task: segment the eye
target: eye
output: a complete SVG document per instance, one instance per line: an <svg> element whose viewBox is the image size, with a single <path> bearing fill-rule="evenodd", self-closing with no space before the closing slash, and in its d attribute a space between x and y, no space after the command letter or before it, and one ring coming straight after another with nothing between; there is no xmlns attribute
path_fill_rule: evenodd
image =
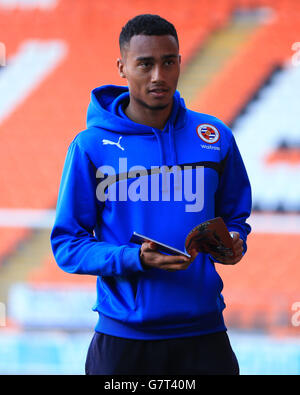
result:
<svg viewBox="0 0 300 395"><path fill-rule="evenodd" d="M169 66L175 64L174 60L166 60L165 63L166 66Z"/></svg>
<svg viewBox="0 0 300 395"><path fill-rule="evenodd" d="M143 62L139 63L139 67L143 68L144 69L150 68L152 65L152 63L150 62L144 61L146 62Z"/></svg>

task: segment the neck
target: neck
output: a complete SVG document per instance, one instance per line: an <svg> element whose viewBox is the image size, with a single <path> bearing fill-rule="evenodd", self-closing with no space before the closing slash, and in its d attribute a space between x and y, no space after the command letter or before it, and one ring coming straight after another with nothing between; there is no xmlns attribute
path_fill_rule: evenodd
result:
<svg viewBox="0 0 300 395"><path fill-rule="evenodd" d="M173 102L164 107L150 108L141 103L137 103L133 100L131 100L125 110L125 114L133 121L137 123L152 127L158 129L163 130L171 113Z"/></svg>

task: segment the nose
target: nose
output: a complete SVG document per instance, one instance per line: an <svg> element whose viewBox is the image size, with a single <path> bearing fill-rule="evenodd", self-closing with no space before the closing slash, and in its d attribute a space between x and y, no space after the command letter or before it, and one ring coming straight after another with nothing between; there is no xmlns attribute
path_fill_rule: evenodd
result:
<svg viewBox="0 0 300 395"><path fill-rule="evenodd" d="M162 68L160 65L155 65L157 66L153 67L151 78L152 83L156 83L163 82L164 80L164 76Z"/></svg>

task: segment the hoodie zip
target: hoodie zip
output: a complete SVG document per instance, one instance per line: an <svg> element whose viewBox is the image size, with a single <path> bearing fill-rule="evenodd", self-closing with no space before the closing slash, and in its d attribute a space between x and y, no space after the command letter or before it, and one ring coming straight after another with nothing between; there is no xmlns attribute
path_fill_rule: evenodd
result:
<svg viewBox="0 0 300 395"><path fill-rule="evenodd" d="M163 166L174 166L178 165L176 149L174 139L174 130L173 123L176 117L179 110L179 106L174 99L173 108L170 117L167 122L163 130L163 131L155 128L151 128L152 131L157 141L160 159L160 164L162 176L162 192L167 192L166 173L166 168ZM118 100L113 103L112 110L121 117L132 122L127 116L124 111L122 105L126 99L128 101L129 94L122 101ZM167 156L165 152L164 147L163 136L166 134L168 137L168 142L170 154L167 161ZM179 178L180 174L177 166L175 168L174 180L176 190L179 186Z"/></svg>

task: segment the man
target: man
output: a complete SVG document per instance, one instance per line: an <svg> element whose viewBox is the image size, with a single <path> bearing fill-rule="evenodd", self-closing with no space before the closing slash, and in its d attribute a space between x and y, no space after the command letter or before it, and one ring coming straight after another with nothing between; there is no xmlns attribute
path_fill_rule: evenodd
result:
<svg viewBox="0 0 300 395"><path fill-rule="evenodd" d="M228 339L222 313L225 306L221 293L223 284L215 269L214 261L230 264L239 262L246 250L246 241L250 228L245 221L250 214L251 194L249 182L241 157L230 129L215 117L188 110L176 89L180 71L180 60L178 37L173 25L158 15L138 15L129 21L120 34L121 57L117 62L120 77L127 79L128 88L108 85L93 90L87 118L87 129L76 136L69 148L63 172L57 206L56 220L51 236L53 251L58 265L67 272L97 276L97 300L94 310L98 312L99 318L86 360L86 374L239 374L238 364ZM168 255L161 253L154 242L146 242L140 247L129 242L133 231L183 250L185 238L191 229L202 222L221 215L232 235L235 254L222 259L193 251L191 258L181 255Z"/></svg>

